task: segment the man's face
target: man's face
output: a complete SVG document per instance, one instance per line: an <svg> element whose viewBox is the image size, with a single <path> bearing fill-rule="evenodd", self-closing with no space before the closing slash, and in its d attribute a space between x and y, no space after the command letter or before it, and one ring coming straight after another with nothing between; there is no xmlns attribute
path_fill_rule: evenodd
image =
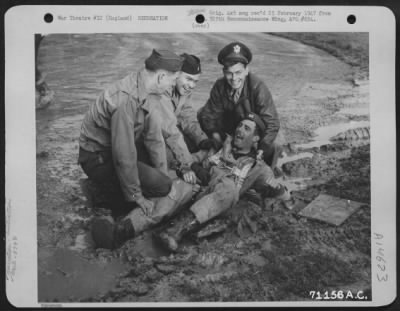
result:
<svg viewBox="0 0 400 311"><path fill-rule="evenodd" d="M170 73L165 71L160 71L158 74L158 88L159 94L161 94L168 90L170 90L176 85L176 81L178 76L178 72L174 73Z"/></svg>
<svg viewBox="0 0 400 311"><path fill-rule="evenodd" d="M223 71L224 76L228 83L233 89L237 89L241 88L247 75L248 75L248 67L241 63L236 63L235 65L228 67L224 68Z"/></svg>
<svg viewBox="0 0 400 311"><path fill-rule="evenodd" d="M250 150L254 143L258 141L259 137L256 133L256 123L250 120L242 120L238 125L236 128L234 136L233 145L237 148L243 150Z"/></svg>
<svg viewBox="0 0 400 311"><path fill-rule="evenodd" d="M196 86L196 85L199 80L200 74L198 74L192 75L184 72L180 72L176 81L176 88L178 92L181 96L189 95L193 90Z"/></svg>

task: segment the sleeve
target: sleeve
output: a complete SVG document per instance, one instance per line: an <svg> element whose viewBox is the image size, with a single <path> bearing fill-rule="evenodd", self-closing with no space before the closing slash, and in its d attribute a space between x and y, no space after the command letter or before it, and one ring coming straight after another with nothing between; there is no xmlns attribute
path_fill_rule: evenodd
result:
<svg viewBox="0 0 400 311"><path fill-rule="evenodd" d="M196 112L192 106L189 101L190 99L190 98L183 104L181 109L177 117L178 124L184 134L185 135L195 142L197 147L202 140L209 138L203 131L200 126L199 122L196 116Z"/></svg>
<svg viewBox="0 0 400 311"><path fill-rule="evenodd" d="M162 130L161 123L162 125L162 120L159 114L156 110L152 110L146 115L145 129L143 134L144 144L148 153L150 157L150 160L154 167L158 169L167 175L168 175L167 161L165 144L164 139L162 134Z"/></svg>
<svg viewBox="0 0 400 311"><path fill-rule="evenodd" d="M215 132L222 132L222 126L223 116L224 112L221 99L221 95L218 89L218 80L214 85L210 93L210 96L207 102L198 112L197 116L201 127L208 136L210 136Z"/></svg>
<svg viewBox="0 0 400 311"><path fill-rule="evenodd" d="M164 133L165 141L168 146L173 154L175 158L180 164L183 167L189 167L191 164L193 160L192 161L192 156L189 151L187 146L182 135L182 134L176 126L170 128L168 133Z"/></svg>
<svg viewBox="0 0 400 311"><path fill-rule="evenodd" d="M256 113L261 117L264 122L266 126L265 135L263 139L264 143L270 144L274 141L278 133L280 126L279 118L270 92L267 87L264 83L260 83L255 90L255 94L254 101L256 109Z"/></svg>
<svg viewBox="0 0 400 311"><path fill-rule="evenodd" d="M171 98L163 96L158 98L152 97L147 98L151 103L152 106L157 107L157 114L160 119L162 115L162 120L158 123L161 125L162 135L165 141L165 143L171 151L175 159L184 167L189 167L192 162L192 157L185 142L181 132L177 126L177 119L173 111L171 100ZM159 102L154 101L158 100Z"/></svg>
<svg viewBox="0 0 400 311"><path fill-rule="evenodd" d="M263 198L270 197L278 197L286 195L287 189L281 184L277 181L271 168L263 163L258 167L259 173L252 186L258 193L260 193Z"/></svg>
<svg viewBox="0 0 400 311"><path fill-rule="evenodd" d="M116 173L119 179L122 190L126 200L130 202L135 201L135 197L141 194L140 182L139 179L137 165L137 153L135 144L134 121L136 112L133 107L128 101L126 101L118 107L111 117L111 139L113 160Z"/></svg>

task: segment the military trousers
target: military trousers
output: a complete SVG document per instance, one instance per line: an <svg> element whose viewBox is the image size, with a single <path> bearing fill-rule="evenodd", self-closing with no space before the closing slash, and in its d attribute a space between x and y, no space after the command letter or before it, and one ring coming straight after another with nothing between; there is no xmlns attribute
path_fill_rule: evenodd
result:
<svg viewBox="0 0 400 311"><path fill-rule="evenodd" d="M232 175L228 173L223 169L216 166L212 167L211 172L211 180L206 190L197 197L197 201L192 205L190 209L194 214L200 223L204 223L220 215L235 205L239 200L240 196L251 188L255 189L263 197L268 196L268 188L266 181L270 180L274 177L272 169L260 161L249 171L241 186L236 183Z"/></svg>
<svg viewBox="0 0 400 311"><path fill-rule="evenodd" d="M78 161L87 176L111 195L118 201L124 201L121 187L113 163L111 151L89 152L80 147ZM138 173L142 191L145 197L161 197L165 196L170 192L172 184L170 177L153 167L140 161L137 162Z"/></svg>
<svg viewBox="0 0 400 311"><path fill-rule="evenodd" d="M171 190L166 196L159 198L151 198L150 200L154 202L154 209L152 215L147 215L139 208L134 209L123 219L129 219L133 227L136 235L148 229L166 219L180 212L184 209L187 208L189 203L196 192L197 188L196 186L188 183L180 179L174 179L172 183Z"/></svg>

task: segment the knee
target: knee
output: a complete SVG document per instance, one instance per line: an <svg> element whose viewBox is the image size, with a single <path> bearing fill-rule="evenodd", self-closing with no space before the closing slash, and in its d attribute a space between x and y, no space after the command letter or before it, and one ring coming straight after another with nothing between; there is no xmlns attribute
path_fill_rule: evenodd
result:
<svg viewBox="0 0 400 311"><path fill-rule="evenodd" d="M172 186L172 180L166 175L160 172L156 173L158 174L153 175L151 179L146 181L146 184L142 184L142 189L146 196L153 197L162 197L168 195L171 190Z"/></svg>
<svg viewBox="0 0 400 311"><path fill-rule="evenodd" d="M159 180L158 195L159 196L165 196L169 194L172 188L172 179L165 175L162 175Z"/></svg>

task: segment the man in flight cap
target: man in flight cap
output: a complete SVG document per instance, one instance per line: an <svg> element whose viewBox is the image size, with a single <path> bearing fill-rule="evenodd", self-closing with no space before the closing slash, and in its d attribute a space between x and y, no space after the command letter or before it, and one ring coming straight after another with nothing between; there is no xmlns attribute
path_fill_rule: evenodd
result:
<svg viewBox="0 0 400 311"><path fill-rule="evenodd" d="M89 178L101 186L104 191L116 193L116 198L120 198L127 210L138 207L146 214L151 214L155 203L145 198L165 196L170 192L172 183L167 174L167 166L165 146L161 128L161 119L151 102L146 100L150 94L161 94L174 86L178 74L182 66L182 58L171 51L165 50L153 50L151 54L145 61L145 67L137 73L132 73L106 88L89 108L82 123L79 141L79 163ZM137 160L138 149L135 144L141 140L149 156L149 164ZM116 199L109 208L115 209L118 204Z"/></svg>
<svg viewBox="0 0 400 311"><path fill-rule="evenodd" d="M160 104L158 107L163 118L163 122L162 126L167 148L167 157L169 164L177 164L180 173L185 181L191 183L196 183L196 175L190 170L190 166L193 161L191 153L198 151L198 147L203 141L208 139L207 135L203 132L197 119L196 111L193 107L191 99L192 92L199 80L201 72L201 68L200 59L194 55L184 54L180 55L183 59L182 68L177 78L176 85L173 89L166 92L160 97Z"/></svg>
<svg viewBox="0 0 400 311"><path fill-rule="evenodd" d="M265 129L261 136L261 140L258 148L263 151L264 160L270 167L274 168L282 148L274 142L280 127L278 116L271 94L264 82L260 80L257 76L250 72L248 66L252 59L252 54L249 48L241 42L232 42L223 48L218 55L218 61L223 67L223 73L224 77L217 80L212 88L208 102L198 111L198 118L202 128L210 138L218 142L222 142L225 134L232 135L237 125L246 114L251 113L257 114L264 124Z"/></svg>

